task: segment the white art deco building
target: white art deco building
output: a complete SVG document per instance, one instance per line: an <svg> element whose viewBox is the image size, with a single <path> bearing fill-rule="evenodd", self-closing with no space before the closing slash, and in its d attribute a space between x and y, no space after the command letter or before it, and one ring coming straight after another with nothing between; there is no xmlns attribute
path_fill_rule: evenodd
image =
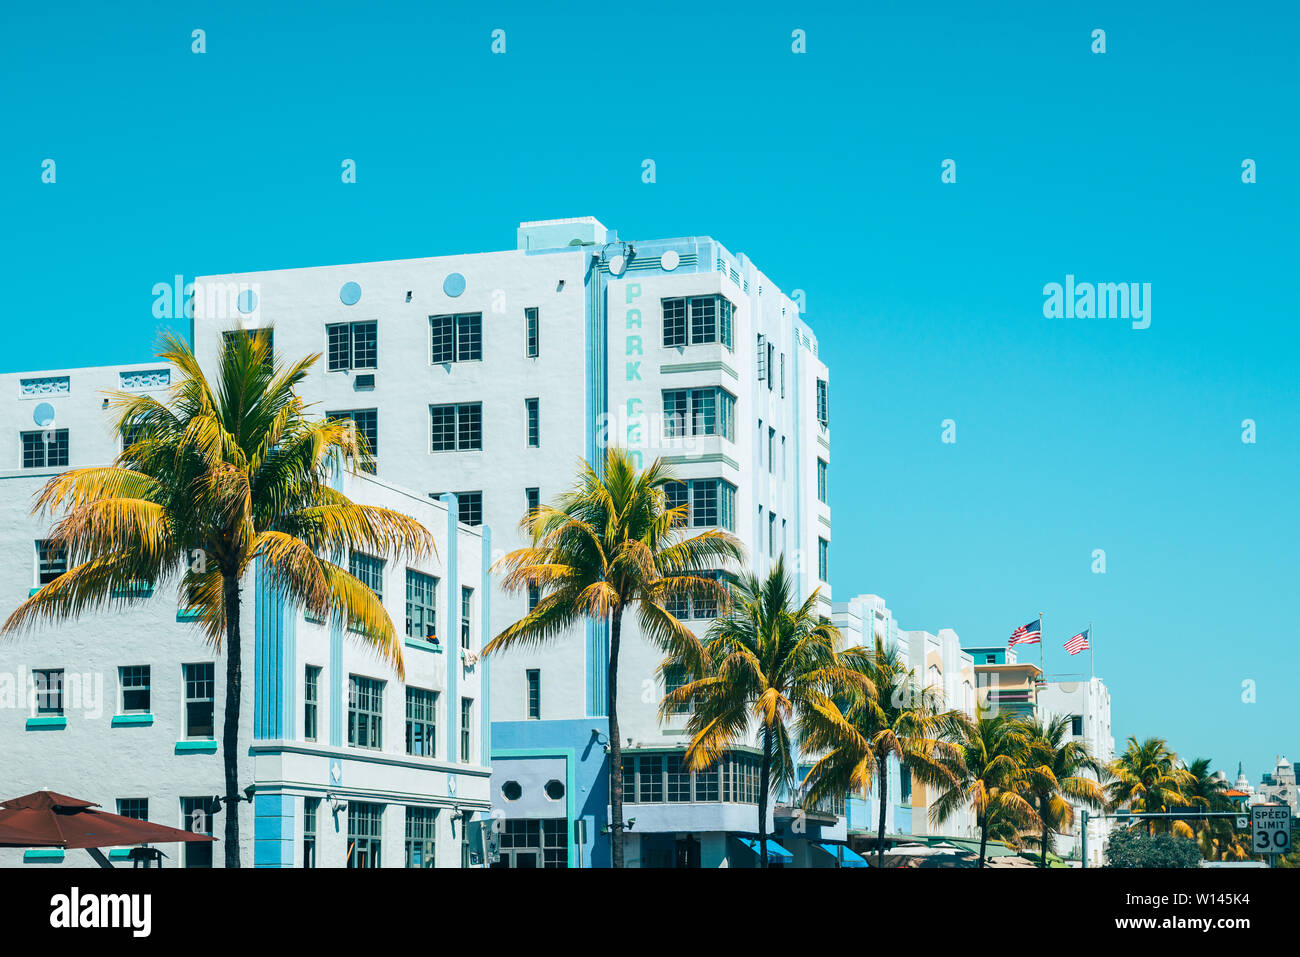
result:
<svg viewBox="0 0 1300 957"><path fill-rule="evenodd" d="M321 412L351 415L377 452L376 476L423 496L454 492L462 529L491 529L491 556L522 545L518 526L527 509L570 488L581 462L598 462L607 443L630 448L643 465L662 455L676 470L696 528L728 528L744 542L750 567L762 574L783 554L805 595L820 586L823 613L830 618L829 378L814 336L793 300L747 258L704 236L625 241L592 217L521 223L513 248L497 252L211 276L196 281L192 337L202 361L212 362L224 332L273 328L275 350L285 356L323 355L302 390ZM607 633L595 623L542 650L495 657L475 670L491 697L492 804L499 818L501 866L583 866L608 862L608 772L605 754ZM685 715L659 723L661 654L628 623L623 644L619 689L628 818L636 819L626 845L628 863L733 866L751 865L757 821L756 751L749 740L708 773L682 771ZM834 862L820 845L844 839L843 811L834 807L801 817L798 835L785 827L797 816L789 794L772 811L782 863ZM484 639L527 612L531 598L490 588L470 599L484 627L473 629L467 653L478 655ZM713 608L678 609L699 633L709 625Z"/></svg>
<svg viewBox="0 0 1300 957"><path fill-rule="evenodd" d="M242 589L244 673L239 779L252 798L238 805L244 866L460 866L469 859L467 822L489 811L488 711L483 669L459 648L480 645L489 623L478 607L488 549L480 530L457 523L447 505L375 477L346 473L337 477L341 490L354 500L398 509L417 518L435 537L437 555L410 565L357 554L350 561L379 594L398 628L413 608L420 626L405 646L405 680L333 625L308 620L251 573ZM0 641L0 746L4 799L44 788L97 803L106 810L163 824L222 833L224 808L214 815L212 797L225 791L219 739L225 694L224 658L209 646L173 592L123 594L119 608ZM108 389L165 395L174 371L156 363L0 375L0 421L9 436L8 460L0 462L0 610L4 615L67 568L62 557L44 545L50 522L31 513L33 497L48 478L67 468L108 464L120 449L106 411ZM0 849L0 865L89 866L90 858L80 851ZM225 851L220 843L163 846L164 866L221 866ZM456 637L433 647L427 632ZM448 601L448 594L470 594L468 602Z"/></svg>

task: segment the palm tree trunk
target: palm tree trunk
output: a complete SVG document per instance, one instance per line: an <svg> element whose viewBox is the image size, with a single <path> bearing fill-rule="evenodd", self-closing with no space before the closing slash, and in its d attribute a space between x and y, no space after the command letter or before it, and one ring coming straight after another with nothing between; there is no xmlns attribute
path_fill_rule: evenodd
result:
<svg viewBox="0 0 1300 957"><path fill-rule="evenodd" d="M1047 866L1047 859L1050 848L1050 833L1047 816L1047 802L1045 798L1040 798L1040 812L1042 816L1041 861L1041 867L1045 869Z"/></svg>
<svg viewBox="0 0 1300 957"><path fill-rule="evenodd" d="M770 727L765 725L763 733L763 747L764 751L761 764L759 803L758 807L760 848L760 868L767 869L769 865L767 842L767 827L766 818L770 784L772 735Z"/></svg>
<svg viewBox="0 0 1300 957"><path fill-rule="evenodd" d="M611 866L620 869L624 867L623 828L623 792L622 751L617 712L617 678L622 616L623 610L621 605L614 609L611 618L611 631L607 677L608 729L610 751L611 819L609 828L611 845Z"/></svg>
<svg viewBox="0 0 1300 957"><path fill-rule="evenodd" d="M240 868L239 826L238 747L240 712L242 696L242 664L241 659L239 579L233 575L223 575L223 584L226 627L226 697L222 743L225 785L224 819L225 868Z"/></svg>
<svg viewBox="0 0 1300 957"><path fill-rule="evenodd" d="M981 839L980 846L980 856L978 864L979 869L986 867L986 859L988 836L988 830L987 817L980 822Z"/></svg>
<svg viewBox="0 0 1300 957"><path fill-rule="evenodd" d="M879 763L880 768L879 791L880 808L878 818L877 867L883 868L884 838L886 827L886 817L888 798L888 779L887 766L888 757Z"/></svg>

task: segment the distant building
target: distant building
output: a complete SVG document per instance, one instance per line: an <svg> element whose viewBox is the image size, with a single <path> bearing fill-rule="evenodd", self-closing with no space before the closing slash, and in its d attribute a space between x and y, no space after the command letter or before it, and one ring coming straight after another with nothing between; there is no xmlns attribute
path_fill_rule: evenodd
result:
<svg viewBox="0 0 1300 957"><path fill-rule="evenodd" d="M976 679L976 700L980 710L991 714L1008 713L1023 717L1032 717L1035 712L1039 685L1041 684L1042 672L1038 666L1018 662L1015 650L1004 645L968 647L965 651L971 655Z"/></svg>
<svg viewBox="0 0 1300 957"><path fill-rule="evenodd" d="M1279 756L1274 771L1270 774L1263 775L1263 781L1248 804L1279 804L1284 803L1290 806L1294 817L1300 809L1300 793L1297 789L1297 779L1295 769L1284 757Z"/></svg>

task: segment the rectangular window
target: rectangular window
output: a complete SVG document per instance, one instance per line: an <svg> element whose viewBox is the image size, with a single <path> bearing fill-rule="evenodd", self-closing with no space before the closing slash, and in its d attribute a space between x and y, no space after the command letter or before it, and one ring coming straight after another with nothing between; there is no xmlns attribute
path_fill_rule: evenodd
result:
<svg viewBox="0 0 1300 957"><path fill-rule="evenodd" d="M438 580L434 577L408 568L406 575L406 635L411 638L433 640L437 634L436 617L436 593Z"/></svg>
<svg viewBox="0 0 1300 957"><path fill-rule="evenodd" d="M67 572L67 550L47 540L36 541L37 561L37 580L38 586L43 586L52 582Z"/></svg>
<svg viewBox="0 0 1300 957"><path fill-rule="evenodd" d="M829 543L826 539L818 538L818 568L819 580L823 582L828 582L828 557Z"/></svg>
<svg viewBox="0 0 1300 957"><path fill-rule="evenodd" d="M766 344L766 337L762 334L756 334L756 341L757 371L757 381L764 381L768 378L767 359L768 352Z"/></svg>
<svg viewBox="0 0 1300 957"><path fill-rule="evenodd" d="M52 432L42 431L21 432L22 458L22 468L33 468L63 467L68 465L69 429L59 429Z"/></svg>
<svg viewBox="0 0 1300 957"><path fill-rule="evenodd" d="M431 451L481 450L482 446L482 403L462 403L464 404L430 405L431 425Z"/></svg>
<svg viewBox="0 0 1300 957"><path fill-rule="evenodd" d="M678 666L669 666L664 672L665 697L688 683L687 673L684 667ZM679 715L690 713L691 707L689 702L681 702L673 706L670 713Z"/></svg>
<svg viewBox="0 0 1300 957"><path fill-rule="evenodd" d="M432 691L407 687L406 692L406 754L436 758L436 729L437 693Z"/></svg>
<svg viewBox="0 0 1300 957"><path fill-rule="evenodd" d="M211 797L180 797L182 819L181 828L192 832L212 835L212 815L210 811ZM213 864L213 842L184 842L183 847L183 868L211 868Z"/></svg>
<svg viewBox="0 0 1300 957"><path fill-rule="evenodd" d="M655 803L664 801L664 763L662 755L643 755L638 758L638 786L637 799L639 803Z"/></svg>
<svg viewBox="0 0 1300 957"><path fill-rule="evenodd" d="M473 700L469 698L462 698L460 710L460 737L461 751L460 758L463 763L470 763L472 751L472 734Z"/></svg>
<svg viewBox="0 0 1300 957"><path fill-rule="evenodd" d="M384 560L361 552L351 551L349 558L349 573L372 591L382 602L383 592L383 580Z"/></svg>
<svg viewBox="0 0 1300 957"><path fill-rule="evenodd" d="M458 507L458 522L472 526L480 526L483 522L483 494L481 490L456 492Z"/></svg>
<svg viewBox="0 0 1300 957"><path fill-rule="evenodd" d="M828 463L820 458L817 461L817 490L818 500L823 503L827 503Z"/></svg>
<svg viewBox="0 0 1300 957"><path fill-rule="evenodd" d="M471 648L471 617L473 588L465 586L461 586L461 647L467 650Z"/></svg>
<svg viewBox="0 0 1300 957"><path fill-rule="evenodd" d="M776 432L774 428L768 427L768 444L767 449L769 473L775 475L776 447Z"/></svg>
<svg viewBox="0 0 1300 957"><path fill-rule="evenodd" d="M525 398L527 429L527 447L536 448L540 446L540 407L538 398Z"/></svg>
<svg viewBox="0 0 1300 957"><path fill-rule="evenodd" d="M691 787L691 773L683 764L682 756L678 754L665 755L665 769L667 802L672 803L690 802L692 798Z"/></svg>
<svg viewBox="0 0 1300 957"><path fill-rule="evenodd" d="M780 397L785 399L785 353L780 353Z"/></svg>
<svg viewBox="0 0 1300 957"><path fill-rule="evenodd" d="M347 809L348 820L347 827L348 854L347 861L347 868L377 868L381 866L383 805L350 800Z"/></svg>
<svg viewBox="0 0 1300 957"><path fill-rule="evenodd" d="M58 716L64 714L64 671L60 669L39 669L32 672L37 715Z"/></svg>
<svg viewBox="0 0 1300 957"><path fill-rule="evenodd" d="M528 587L528 608L529 612L534 611L540 603L541 595L541 590L540 586L531 583Z"/></svg>
<svg viewBox="0 0 1300 957"><path fill-rule="evenodd" d="M319 680L322 669L317 666L306 665L304 679L304 739L308 741L316 741L318 736L319 712Z"/></svg>
<svg viewBox="0 0 1300 957"><path fill-rule="evenodd" d="M147 798L120 798L116 800L117 814L134 820L147 821L149 801Z"/></svg>
<svg viewBox="0 0 1300 957"><path fill-rule="evenodd" d="M681 298L662 299L663 317L663 343L665 347L681 347L686 345L686 300Z"/></svg>
<svg viewBox="0 0 1300 957"><path fill-rule="evenodd" d="M303 856L302 867L307 868L316 868L316 858L317 822L320 798L304 797L303 802Z"/></svg>
<svg viewBox="0 0 1300 957"><path fill-rule="evenodd" d="M406 810L405 833L405 867L410 868L432 868L436 866L436 808L407 806Z"/></svg>
<svg viewBox="0 0 1300 957"><path fill-rule="evenodd" d="M531 514L537 511L540 506L540 489L536 487L530 487L525 489L527 514Z"/></svg>
<svg viewBox="0 0 1300 957"><path fill-rule="evenodd" d="M776 527L777 517L774 512L769 512L768 519L768 546L769 558L776 558Z"/></svg>
<svg viewBox="0 0 1300 957"><path fill-rule="evenodd" d="M430 316L431 362L435 364L449 363L455 361L482 360L482 313Z"/></svg>
<svg viewBox="0 0 1300 957"><path fill-rule="evenodd" d="M689 344L721 343L730 349L732 345L732 303L723 296L700 296L685 298L667 298L662 300L664 323L663 343L665 347L680 347L686 345L689 328Z"/></svg>
<svg viewBox="0 0 1300 957"><path fill-rule="evenodd" d="M1074 714L1071 718L1071 734L1077 737L1082 736L1084 732L1084 721L1082 716Z"/></svg>
<svg viewBox="0 0 1300 957"><path fill-rule="evenodd" d="M214 739L214 707L215 673L213 661L183 665L183 673L185 690L184 713L184 731L186 739Z"/></svg>
<svg viewBox="0 0 1300 957"><path fill-rule="evenodd" d="M527 669L526 673L527 691L527 718L532 719L540 719L541 715L540 700L541 691L540 684L540 669Z"/></svg>
<svg viewBox="0 0 1300 957"><path fill-rule="evenodd" d="M325 416L330 419L349 420L354 424L358 440L364 452L373 457L378 457L378 409L365 409L363 410L349 410L327 411ZM374 462L362 464L362 470L372 473L375 471Z"/></svg>
<svg viewBox="0 0 1300 957"><path fill-rule="evenodd" d="M119 679L121 692L120 713L148 713L151 709L151 670L149 665L119 667Z"/></svg>
<svg viewBox="0 0 1300 957"><path fill-rule="evenodd" d="M821 379L817 379L816 386L817 391L816 398L816 412L818 421L823 428L829 427L829 401L828 384L827 380Z"/></svg>
<svg viewBox="0 0 1300 957"><path fill-rule="evenodd" d="M734 506L736 487L722 479L694 479L684 483L674 483L666 488L669 507L676 507L689 501L690 509L690 524L695 527L719 527L734 531Z"/></svg>
<svg viewBox="0 0 1300 957"><path fill-rule="evenodd" d="M525 309L526 333L526 356L532 358L539 357L540 332L539 321L539 311L537 307L529 307Z"/></svg>
<svg viewBox="0 0 1300 957"><path fill-rule="evenodd" d="M775 349L773 343L769 342L766 345L767 357L766 355L766 362L769 373L767 381L769 391L774 391L776 378L774 360L775 362Z"/></svg>
<svg viewBox="0 0 1300 957"><path fill-rule="evenodd" d="M382 705L384 682L350 674L348 692L348 744L355 747L378 749L382 747Z"/></svg>
<svg viewBox="0 0 1300 957"><path fill-rule="evenodd" d="M720 435L730 441L734 441L734 417L735 397L725 390L718 388L703 388L699 389L666 390L662 393L664 406L664 437Z"/></svg>
<svg viewBox="0 0 1300 957"><path fill-rule="evenodd" d="M377 365L377 322L367 322L327 324L327 371L338 371L352 369L374 369Z"/></svg>

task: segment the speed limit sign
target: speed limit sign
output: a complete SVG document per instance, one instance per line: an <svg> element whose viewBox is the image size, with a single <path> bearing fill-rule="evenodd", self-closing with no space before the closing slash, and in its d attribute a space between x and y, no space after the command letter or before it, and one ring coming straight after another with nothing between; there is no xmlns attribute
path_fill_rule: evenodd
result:
<svg viewBox="0 0 1300 957"><path fill-rule="evenodd" d="M1291 810L1289 804L1271 805L1253 805L1252 810L1252 852L1259 854L1287 854L1291 848Z"/></svg>

